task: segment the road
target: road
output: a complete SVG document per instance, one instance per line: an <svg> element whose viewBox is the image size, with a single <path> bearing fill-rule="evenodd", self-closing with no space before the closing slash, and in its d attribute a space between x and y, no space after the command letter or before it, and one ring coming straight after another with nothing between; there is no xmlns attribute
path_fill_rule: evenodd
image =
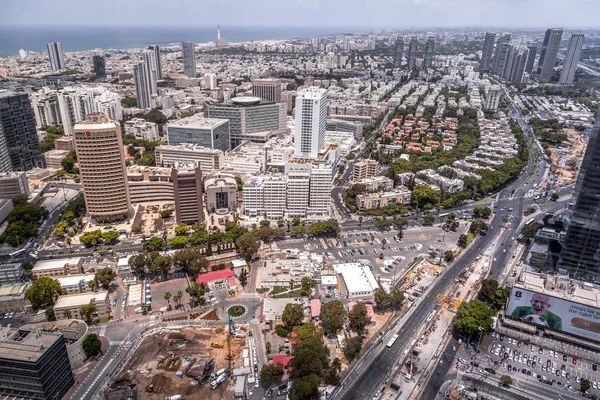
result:
<svg viewBox="0 0 600 400"><path fill-rule="evenodd" d="M404 352L408 350L409 344L416 336L437 303L437 294L446 292L461 272L466 268L498 238L505 239L510 231L504 229L501 222L505 216L512 216L518 227L522 218L524 198L531 185L538 184L542 178L542 173L535 174L530 180L529 176L536 167L535 162L534 151L539 151L538 146L533 145L529 153L528 163L521 175L498 193L497 200L497 212L493 222L486 235L479 238L467 249L462 254L432 286L431 290L421 299L412 316L408 318L399 332L400 336L391 348L387 349L384 342L380 343L362 360L362 364L366 366L358 375L346 380L345 385L335 394L335 398L346 400L358 400L371 399L389 376L393 367ZM511 113L516 117L524 130L525 138L532 141L532 132L518 110L512 104ZM545 168L544 157L538 157L539 162L537 167ZM491 269L501 269L501 262L492 263Z"/></svg>

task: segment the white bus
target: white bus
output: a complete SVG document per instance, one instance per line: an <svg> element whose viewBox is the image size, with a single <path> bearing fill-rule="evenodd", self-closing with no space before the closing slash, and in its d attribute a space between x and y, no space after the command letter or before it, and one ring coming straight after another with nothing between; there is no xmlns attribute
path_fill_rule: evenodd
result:
<svg viewBox="0 0 600 400"><path fill-rule="evenodd" d="M16 251L15 251L9 254L10 257L15 257L26 252L26 249L21 249Z"/></svg>
<svg viewBox="0 0 600 400"><path fill-rule="evenodd" d="M532 218L525 223L526 226L529 225L535 221L535 220L536 219Z"/></svg>
<svg viewBox="0 0 600 400"><path fill-rule="evenodd" d="M398 339L399 335L398 334L394 334L387 344L386 346L388 349L392 347L397 339Z"/></svg>

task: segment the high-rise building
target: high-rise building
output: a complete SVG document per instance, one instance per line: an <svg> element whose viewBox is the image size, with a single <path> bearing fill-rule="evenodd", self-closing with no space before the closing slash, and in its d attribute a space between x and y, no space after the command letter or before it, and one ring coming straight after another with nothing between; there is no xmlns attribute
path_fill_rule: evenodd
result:
<svg viewBox="0 0 600 400"><path fill-rule="evenodd" d="M171 170L171 178L173 184L175 203L175 217L177 224L185 223L191 225L204 221L204 215L202 205L202 175L200 167L195 164L191 163L186 164L182 163L176 163Z"/></svg>
<svg viewBox="0 0 600 400"><path fill-rule="evenodd" d="M151 50L146 50L142 52L141 57L142 61L146 66L150 79L150 86L151 94L153 95L157 94L157 62L155 58L155 52Z"/></svg>
<svg viewBox="0 0 600 400"><path fill-rule="evenodd" d="M67 339L60 333L41 330L31 330L23 328L1 328L0 333L0 393L10 393L9 397L13 398L37 400L62 399L74 384L74 378L66 345Z"/></svg>
<svg viewBox="0 0 600 400"><path fill-rule="evenodd" d="M577 196L573 210L573 213L568 222L566 235L559 260L559 267L567 269L572 276L590 281L592 280L598 282L600 278L600 204L598 200L600 196L600 152L600 112L598 112L594 126L593 126L574 192Z"/></svg>
<svg viewBox="0 0 600 400"><path fill-rule="evenodd" d="M309 216L316 217L325 217L329 216L329 207L331 200L331 195L333 175L332 165L321 162L311 168L309 200Z"/></svg>
<svg viewBox="0 0 600 400"><path fill-rule="evenodd" d="M408 65L409 69L414 69L416 66L416 62L418 47L418 38L415 36L413 36L409 44L408 53Z"/></svg>
<svg viewBox="0 0 600 400"><path fill-rule="evenodd" d="M282 103L282 85L280 79L256 79L252 81L252 95L260 98L267 102L278 103Z"/></svg>
<svg viewBox="0 0 600 400"><path fill-rule="evenodd" d="M533 70L534 64L537 54L538 48L537 44L530 44L528 47L529 52L526 64L525 71L529 74L531 74Z"/></svg>
<svg viewBox="0 0 600 400"><path fill-rule="evenodd" d="M52 42L47 44L48 54L52 71L57 71L61 70L65 68L65 64L63 50L60 42Z"/></svg>
<svg viewBox="0 0 600 400"><path fill-rule="evenodd" d="M492 57L494 49L496 38L496 33L492 32L487 32L485 36L484 44L483 48L481 61L479 70L483 72L489 72L491 68L492 64Z"/></svg>
<svg viewBox="0 0 600 400"><path fill-rule="evenodd" d="M157 45L149 45L149 50L153 51L154 55L155 66L156 74L156 79L161 81L162 77L162 67L160 53L160 47Z"/></svg>
<svg viewBox="0 0 600 400"><path fill-rule="evenodd" d="M307 87L299 92L296 99L295 118L295 133L294 140L295 144L294 153L297 157L317 158L318 154L324 147L325 132L327 116L328 98L326 89L314 87Z"/></svg>
<svg viewBox="0 0 600 400"><path fill-rule="evenodd" d="M52 89L45 87L30 95L36 121L38 127L47 126L62 126L66 135L71 135L73 126L78 122L83 120L88 113L103 113L111 120L119 121L123 119L123 115L120 95L102 86L89 87L91 86L68 86L61 89Z"/></svg>
<svg viewBox="0 0 600 400"><path fill-rule="evenodd" d="M208 89L213 90L217 88L218 83L216 74L212 73L207 73L204 78L205 82L205 87Z"/></svg>
<svg viewBox="0 0 600 400"><path fill-rule="evenodd" d="M137 108L145 109L152 108L152 90L153 86L152 81L152 76L146 62L140 62L134 65L133 72L135 84L137 103Z"/></svg>
<svg viewBox="0 0 600 400"><path fill-rule="evenodd" d="M195 44L192 42L182 42L181 46L182 46L184 73L185 76L195 78L196 76L196 67L195 48Z"/></svg>
<svg viewBox="0 0 600 400"><path fill-rule="evenodd" d="M92 217L100 221L109 221L125 219L129 217L131 209L120 125L116 122L110 120L103 114L88 114L84 120L73 127L74 144L80 171L85 203L87 211Z"/></svg>
<svg viewBox="0 0 600 400"><path fill-rule="evenodd" d="M168 123L165 128L167 139L169 145L194 144L212 149L227 151L230 149L230 122L226 119L206 118L198 114Z"/></svg>
<svg viewBox="0 0 600 400"><path fill-rule="evenodd" d="M210 118L228 119L230 123L230 145L232 149L237 147L245 140L263 143L267 141L273 135L287 132L287 107L285 103L263 103L259 97L236 97L231 99L230 103L211 104L207 103L204 104L204 116Z"/></svg>
<svg viewBox="0 0 600 400"><path fill-rule="evenodd" d="M357 182L366 178L371 178L376 175L379 168L379 164L376 160L368 159L364 159L354 164L353 168L352 181Z"/></svg>
<svg viewBox="0 0 600 400"><path fill-rule="evenodd" d="M515 83L521 83L523 79L524 72L528 54L528 49L511 45L508 48L505 66L504 71L502 78L508 81Z"/></svg>
<svg viewBox="0 0 600 400"><path fill-rule="evenodd" d="M400 37L397 37L393 47L393 67L396 68L400 68L402 61L403 54L404 48L404 41L403 37L399 36Z"/></svg>
<svg viewBox="0 0 600 400"><path fill-rule="evenodd" d="M553 28L546 31L538 64L539 81L544 82L549 82L553 73L559 47L562 39L563 29L561 28Z"/></svg>
<svg viewBox="0 0 600 400"><path fill-rule="evenodd" d="M484 101L484 109L495 110L498 108L498 105L502 95L502 88L498 85L490 85L485 88Z"/></svg>
<svg viewBox="0 0 600 400"><path fill-rule="evenodd" d="M425 48L424 61L424 67L426 68L430 68L432 67L433 59L435 51L435 38L430 36L427 40Z"/></svg>
<svg viewBox="0 0 600 400"><path fill-rule="evenodd" d="M0 139L0 169L6 172L6 150L7 148L13 171L27 171L34 168L44 168L44 162L37 134L35 116L27 93L17 93L5 90L0 90L0 123L2 134L5 144Z"/></svg>
<svg viewBox="0 0 600 400"><path fill-rule="evenodd" d="M493 60L492 68L492 72L498 76L503 77L504 75L507 63L507 59L509 56L511 34L503 34L498 40Z"/></svg>
<svg viewBox="0 0 600 400"><path fill-rule="evenodd" d="M93 58L93 71L97 78L98 77L105 77L106 75L106 61L104 56L102 55L94 55Z"/></svg>
<svg viewBox="0 0 600 400"><path fill-rule="evenodd" d="M30 193L26 172L22 171L18 172L14 172L0 173L0 191L2 198L15 200L24 197L28 197Z"/></svg>
<svg viewBox="0 0 600 400"><path fill-rule="evenodd" d="M307 216L309 205L310 181L311 173L310 169L304 168L300 168L290 167L287 172L287 187L286 191L287 195L287 208L288 217L299 217L303 218Z"/></svg>
<svg viewBox="0 0 600 400"><path fill-rule="evenodd" d="M569 85L573 84L573 82L578 63L580 58L585 35L582 33L576 33L571 36L569 43L568 49L563 61L563 67L558 84Z"/></svg>

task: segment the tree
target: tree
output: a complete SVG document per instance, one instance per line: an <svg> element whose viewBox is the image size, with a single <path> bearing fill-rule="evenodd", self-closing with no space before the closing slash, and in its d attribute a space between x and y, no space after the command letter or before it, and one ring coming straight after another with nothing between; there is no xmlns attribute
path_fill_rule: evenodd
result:
<svg viewBox="0 0 600 400"><path fill-rule="evenodd" d="M542 224L541 224L537 222L533 222L528 225L525 225L521 230L521 234L522 238L525 242L525 243L529 245L535 236L538 230L542 228Z"/></svg>
<svg viewBox="0 0 600 400"><path fill-rule="evenodd" d="M119 233L115 230L110 230L102 234L102 239L105 243L110 244L115 243L117 240L119 236Z"/></svg>
<svg viewBox="0 0 600 400"><path fill-rule="evenodd" d="M195 304L202 305L206 302L204 296L208 290L207 286L203 282L199 284L195 281L191 281L190 286L186 288L186 292L194 299Z"/></svg>
<svg viewBox="0 0 600 400"><path fill-rule="evenodd" d="M467 235L463 234L462 233L459 237L458 241L457 243L459 247L465 248L468 246L469 242L469 238Z"/></svg>
<svg viewBox="0 0 600 400"><path fill-rule="evenodd" d="M446 231L446 232L453 231L451 232L456 232L456 231L460 225L460 224L458 221L454 220L449 220L449 221L442 225L442 229Z"/></svg>
<svg viewBox="0 0 600 400"><path fill-rule="evenodd" d="M304 317L304 310L300 304L292 303L288 303L285 307L281 317L282 321L289 330L293 329L294 327L302 324Z"/></svg>
<svg viewBox="0 0 600 400"><path fill-rule="evenodd" d="M390 307L393 309L399 309L402 305L405 299L404 293L399 288L395 288L391 290L390 295Z"/></svg>
<svg viewBox="0 0 600 400"><path fill-rule="evenodd" d="M188 238L185 236L176 236L171 239L170 239L168 245L174 248L182 248L186 246L188 242Z"/></svg>
<svg viewBox="0 0 600 400"><path fill-rule="evenodd" d="M385 310L389 308L391 303L391 298L383 289L379 288L375 290L374 295L374 299L376 304L379 309L384 310Z"/></svg>
<svg viewBox="0 0 600 400"><path fill-rule="evenodd" d="M97 311L95 304L91 303L90 304L84 305L80 307L80 314L86 323L89 324L91 323Z"/></svg>
<svg viewBox="0 0 600 400"><path fill-rule="evenodd" d="M160 217L164 219L171 217L173 213L173 210L163 210L161 211L160 212Z"/></svg>
<svg viewBox="0 0 600 400"><path fill-rule="evenodd" d="M319 376L314 374L310 374L293 380L291 390L290 388L289 396L291 400L317 400L320 398L318 390L319 385L320 381Z"/></svg>
<svg viewBox="0 0 600 400"><path fill-rule="evenodd" d="M359 335L362 335L364 328L371 322L371 318L368 315L366 305L362 303L357 303L348 314L348 317L350 328Z"/></svg>
<svg viewBox="0 0 600 400"><path fill-rule="evenodd" d="M116 277L116 272L112 268L108 267L96 271L95 276L95 280L102 289L106 290L109 288L110 284Z"/></svg>
<svg viewBox="0 0 600 400"><path fill-rule="evenodd" d="M61 287L58 280L46 277L42 277L35 280L30 288L25 292L25 298L30 301L34 309L39 309L54 304L56 296L61 293Z"/></svg>
<svg viewBox="0 0 600 400"><path fill-rule="evenodd" d="M386 219L382 219L377 221L376 220L375 225L376 229L383 231L387 230L392 224L393 223Z"/></svg>
<svg viewBox="0 0 600 400"><path fill-rule="evenodd" d="M184 223L181 224L175 227L175 234L178 236L186 236L188 233L190 229L188 225Z"/></svg>
<svg viewBox="0 0 600 400"><path fill-rule="evenodd" d="M423 215L423 219L424 223L430 225L434 223L435 221L435 217L432 215L429 214L424 216Z"/></svg>
<svg viewBox="0 0 600 400"><path fill-rule="evenodd" d="M260 226L263 227L269 227L271 223L270 222L269 220L261 220L259 223Z"/></svg>
<svg viewBox="0 0 600 400"><path fill-rule="evenodd" d="M87 357L93 357L97 356L100 352L102 348L102 342L95 332L87 335L82 343L82 347Z"/></svg>
<svg viewBox="0 0 600 400"><path fill-rule="evenodd" d="M195 248L187 248L177 251L173 256L173 263L176 269L189 275L195 277L202 272L208 270L209 264L205 257L202 256L199 251Z"/></svg>
<svg viewBox="0 0 600 400"><path fill-rule="evenodd" d="M553 192L551 196L551 200L556 202L557 200L558 202L559 197L558 193L554 192Z"/></svg>
<svg viewBox="0 0 600 400"><path fill-rule="evenodd" d="M478 335L489 331L491 327L493 312L485 303L477 300L472 300L466 303L462 303L458 310L454 320L454 325L462 335L467 336Z"/></svg>
<svg viewBox="0 0 600 400"><path fill-rule="evenodd" d="M343 352L346 358L349 362L353 361L360 353L362 346L362 342L363 340L361 335L349 338L344 340L344 345Z"/></svg>
<svg viewBox="0 0 600 400"><path fill-rule="evenodd" d="M591 383L589 379L583 379L580 384L580 388L581 392L586 392L590 389L591 385Z"/></svg>
<svg viewBox="0 0 600 400"><path fill-rule="evenodd" d="M362 225L362 223L364 219L364 217L362 216L360 216L358 217L359 225Z"/></svg>
<svg viewBox="0 0 600 400"><path fill-rule="evenodd" d="M513 384L513 380L510 376L506 375L503 375L501 378L501 382L504 386L508 387Z"/></svg>
<svg viewBox="0 0 600 400"><path fill-rule="evenodd" d="M246 262L250 262L258 250L259 248L259 244L254 235L250 233L245 233L236 240L236 245L240 253L244 258Z"/></svg>
<svg viewBox="0 0 600 400"><path fill-rule="evenodd" d="M267 388L276 383L280 382L282 377L283 377L284 371L283 367L281 363L277 363L275 364L263 364L260 373L260 379L263 385Z"/></svg>
<svg viewBox="0 0 600 400"><path fill-rule="evenodd" d="M444 252L444 260L448 263L452 262L453 261L455 256L454 257L454 252L450 250L448 250Z"/></svg>
<svg viewBox="0 0 600 400"><path fill-rule="evenodd" d="M153 237L143 243L143 246L142 246L144 250L149 252L160 251L164 250L166 246L165 240L163 238L159 237Z"/></svg>
<svg viewBox="0 0 600 400"><path fill-rule="evenodd" d="M313 284L313 280L308 276L304 276L301 281L301 288L302 292L309 296L312 294Z"/></svg>
<svg viewBox="0 0 600 400"><path fill-rule="evenodd" d="M240 274L238 278L242 287L245 287L247 283L248 277L248 273L246 269L244 268L242 268L240 272Z"/></svg>
<svg viewBox="0 0 600 400"><path fill-rule="evenodd" d="M484 221L480 219L477 219L471 223L469 230L469 234L470 233L474 235L477 235L485 233L489 228L489 227Z"/></svg>
<svg viewBox="0 0 600 400"><path fill-rule="evenodd" d="M303 377L313 374L321 376L324 370L328 365L329 350L323 342L321 338L314 337L312 338L307 338L297 345L292 352L293 358L290 362L292 369L291 375L293 379Z"/></svg>
<svg viewBox="0 0 600 400"><path fill-rule="evenodd" d="M343 303L339 300L335 300L325 304L321 306L320 316L325 332L334 333L342 329L346 321L348 316Z"/></svg>
<svg viewBox="0 0 600 400"><path fill-rule="evenodd" d="M256 232L256 234L261 241L266 242L270 242L270 241L274 235L274 229L269 226L261 226Z"/></svg>
<svg viewBox="0 0 600 400"><path fill-rule="evenodd" d="M168 256L156 256L151 263L150 268L150 274L153 276L160 276L164 278L169 274L172 263L172 257Z"/></svg>
<svg viewBox="0 0 600 400"><path fill-rule="evenodd" d="M182 304L180 302L183 296L183 292L180 290L178 290L176 294L173 297L174 300L176 304L176 307L178 307Z"/></svg>
<svg viewBox="0 0 600 400"><path fill-rule="evenodd" d="M95 230L93 231L87 232L80 236L79 240L87 246L95 246L101 242L102 238L102 232L99 230Z"/></svg>
<svg viewBox="0 0 600 400"><path fill-rule="evenodd" d="M412 201L414 205L418 208L430 208L438 204L440 200L441 196L440 191L434 189L428 186L415 186L412 191Z"/></svg>
<svg viewBox="0 0 600 400"><path fill-rule="evenodd" d="M172 296L172 294L168 291L164 293L164 299L168 301L169 308L171 308L170 300Z"/></svg>
<svg viewBox="0 0 600 400"><path fill-rule="evenodd" d="M65 309L63 312L63 317L66 319L70 319L71 317L71 311L69 309Z"/></svg>
<svg viewBox="0 0 600 400"><path fill-rule="evenodd" d="M293 328L293 331L296 336L295 337L296 344L300 343L307 338L311 338L316 337L320 339L323 335L323 329L317 328L315 324L311 322L307 322Z"/></svg>
<svg viewBox="0 0 600 400"><path fill-rule="evenodd" d="M54 310L52 306L50 305L46 307L45 314L48 321L56 321L56 318Z"/></svg>

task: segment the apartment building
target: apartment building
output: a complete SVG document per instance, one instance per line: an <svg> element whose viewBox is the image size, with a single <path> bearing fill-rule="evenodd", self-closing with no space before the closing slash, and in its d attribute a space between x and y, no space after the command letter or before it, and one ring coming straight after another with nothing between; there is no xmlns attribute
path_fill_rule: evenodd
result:
<svg viewBox="0 0 600 400"><path fill-rule="evenodd" d="M367 191L375 191L382 190L389 191L393 189L394 184L394 180L383 176L375 176L377 177L361 179L355 183L366 185L365 186Z"/></svg>
<svg viewBox="0 0 600 400"><path fill-rule="evenodd" d="M125 133L127 135L135 137L136 139L140 139L150 141L159 141L160 139L158 127L156 123L146 121L142 118L133 118L133 119L126 121L124 125Z"/></svg>
<svg viewBox="0 0 600 400"><path fill-rule="evenodd" d="M282 103L282 82L278 79L256 79L252 81L252 95L265 100L266 101L274 103Z"/></svg>
<svg viewBox="0 0 600 400"><path fill-rule="evenodd" d="M131 212L131 205L128 188L122 138L119 124L110 120L103 114L88 114L85 120L73 127L75 148L80 172L87 212L94 218L100 221L109 221L120 220L128 218Z"/></svg>
<svg viewBox="0 0 600 400"><path fill-rule="evenodd" d="M310 183L311 173L310 169L293 167L288 169L287 174L288 183L287 186L287 209L288 217L299 217L303 218L307 217L307 212L309 208L309 203Z"/></svg>
<svg viewBox="0 0 600 400"><path fill-rule="evenodd" d="M328 97L326 89L314 87L307 87L299 92L296 99L295 120L295 129L294 142L295 148L294 155L298 157L316 158L325 145L324 141L325 135L328 105Z"/></svg>
<svg viewBox="0 0 600 400"><path fill-rule="evenodd" d="M70 152L66 150L49 150L43 154L46 164L46 168L55 169L62 169L62 161Z"/></svg>
<svg viewBox="0 0 600 400"><path fill-rule="evenodd" d="M163 145L155 147L155 154L156 164L165 167L172 167L176 162L191 163L195 163L200 166L203 173L221 169L224 164L224 152L221 150L217 150L192 144L184 144L178 145Z"/></svg>
<svg viewBox="0 0 600 400"><path fill-rule="evenodd" d="M54 305L54 310L57 320L74 318L79 319L83 316L80 315L80 310L83 305L94 304L97 310L96 314L99 316L104 315L108 306L108 291L104 291L94 292L90 291L85 293L78 293L63 295L59 296ZM65 318L65 310L69 310L70 314L70 318Z"/></svg>
<svg viewBox="0 0 600 400"><path fill-rule="evenodd" d="M57 259L45 260L36 262L32 270L33 276L37 278L44 277L50 277L52 278L80 273L81 264L81 258L75 257L77 258L61 259Z"/></svg>
<svg viewBox="0 0 600 400"><path fill-rule="evenodd" d="M24 276L22 264L18 263L4 263L0 265L0 285L3 285L22 281Z"/></svg>
<svg viewBox="0 0 600 400"><path fill-rule="evenodd" d="M286 199L287 177L284 175L272 175L267 177L263 182L264 200L264 215L266 219L279 219L284 217L286 209Z"/></svg>
<svg viewBox="0 0 600 400"><path fill-rule="evenodd" d="M363 160L358 162L354 164L352 176L352 181L357 182L363 179L371 178L377 174L379 166L378 162L374 160L368 159Z"/></svg>
<svg viewBox="0 0 600 400"><path fill-rule="evenodd" d="M331 164L319 163L311 168L309 202L309 216L314 217L329 217L329 207L331 200L331 196L333 173Z"/></svg>
<svg viewBox="0 0 600 400"><path fill-rule="evenodd" d="M136 166L127 167L127 174L129 194L130 200L132 204L152 202L174 202L174 193L173 184L171 178L171 169L167 168Z"/></svg>
<svg viewBox="0 0 600 400"><path fill-rule="evenodd" d="M25 293L29 286L29 284L25 283L15 283L17 284L12 284L0 286L0 313L4 314L12 312L22 312L25 308L26 302L25 297Z"/></svg>

